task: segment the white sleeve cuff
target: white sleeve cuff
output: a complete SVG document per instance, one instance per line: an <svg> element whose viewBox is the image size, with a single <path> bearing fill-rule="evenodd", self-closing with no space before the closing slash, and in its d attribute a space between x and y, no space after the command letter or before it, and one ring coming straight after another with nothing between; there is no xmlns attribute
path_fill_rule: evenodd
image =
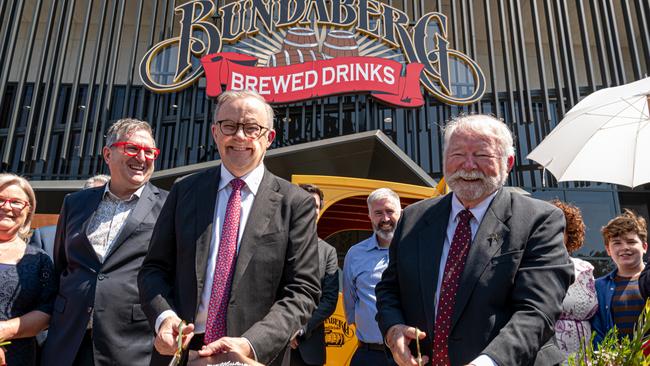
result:
<svg viewBox="0 0 650 366"><path fill-rule="evenodd" d="M247 341L251 349L253 356L254 360L257 362L259 362L254 348L252 344L247 338L243 337L242 338Z"/></svg>
<svg viewBox="0 0 650 366"><path fill-rule="evenodd" d="M159 330L159 329L163 321L167 318L171 316L177 316L177 314L172 310L165 310L156 318L155 325L155 331L157 335Z"/></svg>
<svg viewBox="0 0 650 366"><path fill-rule="evenodd" d="M470 364L476 366L498 366L498 364L488 356L484 354L481 354L480 356L473 360Z"/></svg>

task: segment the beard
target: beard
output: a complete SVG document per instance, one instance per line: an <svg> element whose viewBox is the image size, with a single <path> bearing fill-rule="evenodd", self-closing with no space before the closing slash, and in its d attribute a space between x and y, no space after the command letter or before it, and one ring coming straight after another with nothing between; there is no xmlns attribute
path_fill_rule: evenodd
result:
<svg viewBox="0 0 650 366"><path fill-rule="evenodd" d="M500 173L496 176L488 176L477 170L469 171L459 170L449 175L445 174L446 183L461 201L475 201L485 197L494 192L503 186L507 178L507 170L502 168Z"/></svg>
<svg viewBox="0 0 650 366"><path fill-rule="evenodd" d="M390 242L392 239L394 235L395 229L395 223L391 221L387 221L389 222L381 222L377 225L373 225L373 230L374 232L380 239L385 240ZM388 228L382 228L381 226L385 224L389 224L391 226Z"/></svg>

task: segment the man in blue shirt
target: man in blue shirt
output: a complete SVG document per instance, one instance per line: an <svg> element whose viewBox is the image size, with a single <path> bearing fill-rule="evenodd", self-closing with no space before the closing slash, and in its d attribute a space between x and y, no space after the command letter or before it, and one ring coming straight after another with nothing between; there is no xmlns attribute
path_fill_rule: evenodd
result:
<svg viewBox="0 0 650 366"><path fill-rule="evenodd" d="M388 249L394 233L395 228L401 214L401 208L399 196L389 188L381 188L374 191L369 195L367 200L369 215L374 233L371 237L351 247L345 257L343 275L343 289L345 313L348 324L355 324L359 346L351 361L350 366L362 366L371 365L376 366L389 365L384 351L383 338L375 318L377 312L376 303L375 286L381 279L382 273L388 265Z"/></svg>

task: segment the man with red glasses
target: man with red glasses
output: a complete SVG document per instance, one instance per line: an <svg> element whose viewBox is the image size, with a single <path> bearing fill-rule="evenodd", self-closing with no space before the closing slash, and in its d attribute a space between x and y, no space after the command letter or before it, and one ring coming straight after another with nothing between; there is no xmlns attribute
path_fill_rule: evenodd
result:
<svg viewBox="0 0 650 366"><path fill-rule="evenodd" d="M70 194L65 198L59 218L54 246L55 273L59 278L59 290L42 356L42 365L147 365L150 361L152 346L152 331L140 306L137 284L137 273L147 252L154 225L168 193L148 183L158 154L150 125L146 122L133 119L121 119L107 130L106 145L103 149L103 157L110 171L110 179L107 184Z"/></svg>
<svg viewBox="0 0 650 366"><path fill-rule="evenodd" d="M182 319L188 323L183 332L190 349L204 356L226 352L236 352L267 365L279 365L282 359L277 355L284 350L291 337L305 325L315 306L320 287L315 202L310 194L269 172L262 163L265 153L275 137L273 126L273 110L260 95L249 91L226 91L218 99L211 131L221 158L221 165L189 176L175 183L154 230L150 249L138 278L143 307L156 334L155 347L160 354L170 356L178 349L176 341ZM152 358L152 365L167 365L170 361L157 355Z"/></svg>

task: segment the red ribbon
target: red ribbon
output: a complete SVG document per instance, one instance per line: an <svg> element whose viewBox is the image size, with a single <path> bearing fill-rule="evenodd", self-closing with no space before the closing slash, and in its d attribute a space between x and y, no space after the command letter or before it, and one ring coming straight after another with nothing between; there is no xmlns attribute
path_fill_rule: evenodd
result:
<svg viewBox="0 0 650 366"><path fill-rule="evenodd" d="M292 65L276 67L257 67L257 57L229 52L223 52L205 56L201 58L207 81L206 93L210 97L216 97L222 93L222 84L228 90L252 89L258 92L270 103L289 103L331 95L369 91L376 99L400 107L421 107L424 103L419 83L420 74L424 67L421 63L402 64L395 61L376 57L340 57L327 60L311 61ZM406 74L401 76L403 66Z"/></svg>

